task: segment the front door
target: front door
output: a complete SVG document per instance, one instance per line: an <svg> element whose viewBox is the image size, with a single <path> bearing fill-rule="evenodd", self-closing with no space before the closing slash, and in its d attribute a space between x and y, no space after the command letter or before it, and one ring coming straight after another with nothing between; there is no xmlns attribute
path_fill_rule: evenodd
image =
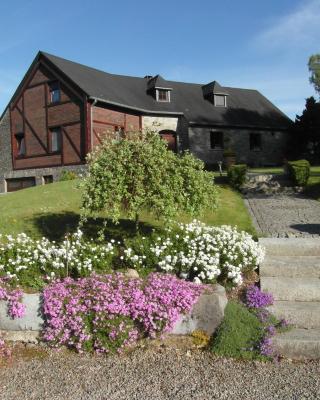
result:
<svg viewBox="0 0 320 400"><path fill-rule="evenodd" d="M174 131L166 130L162 130L164 131L160 131L159 133L163 140L165 140L167 143L168 149L174 152L177 152L176 133Z"/></svg>

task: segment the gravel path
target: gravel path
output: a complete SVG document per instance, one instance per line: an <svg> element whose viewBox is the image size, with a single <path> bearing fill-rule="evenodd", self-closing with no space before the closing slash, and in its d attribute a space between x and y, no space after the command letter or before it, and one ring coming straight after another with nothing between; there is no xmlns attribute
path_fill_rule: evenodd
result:
<svg viewBox="0 0 320 400"><path fill-rule="evenodd" d="M12 366L0 367L0 400L18 399L65 400L103 399L108 400L142 400L195 399L199 400L216 399L240 400L252 399L256 400L281 399L320 399L320 362L299 363L281 362L280 364L252 362L240 362L218 358L207 352L196 350L192 352L180 349L159 348L157 349L137 349L130 354L117 357L92 357L67 353L52 353L41 359L37 359L14 361Z"/></svg>
<svg viewBox="0 0 320 400"><path fill-rule="evenodd" d="M320 233L320 202L315 200L310 199L298 194L296 195L280 195L270 196L257 194L248 196L246 203L252 216L258 231L263 234L269 237L319 237Z"/></svg>

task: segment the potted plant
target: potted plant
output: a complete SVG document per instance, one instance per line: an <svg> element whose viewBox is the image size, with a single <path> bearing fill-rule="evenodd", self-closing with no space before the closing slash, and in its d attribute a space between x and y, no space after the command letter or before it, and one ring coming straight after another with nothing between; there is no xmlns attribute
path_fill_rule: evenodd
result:
<svg viewBox="0 0 320 400"><path fill-rule="evenodd" d="M224 165L227 170L230 166L237 164L236 163L236 154L230 147L223 152Z"/></svg>

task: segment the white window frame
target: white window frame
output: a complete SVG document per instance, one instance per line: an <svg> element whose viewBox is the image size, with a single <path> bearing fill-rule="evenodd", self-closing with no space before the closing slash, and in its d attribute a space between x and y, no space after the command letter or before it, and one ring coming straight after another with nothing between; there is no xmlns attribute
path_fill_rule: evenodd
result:
<svg viewBox="0 0 320 400"><path fill-rule="evenodd" d="M214 95L214 106L219 107L227 107L227 96L222 94L217 94L219 93L215 94ZM216 101L216 96L223 97L224 99L224 105L217 104Z"/></svg>
<svg viewBox="0 0 320 400"><path fill-rule="evenodd" d="M171 101L171 97L170 93L171 91L164 88L160 88L156 89L156 101L159 102L169 102ZM167 94L167 100L160 100L159 97L159 93L160 89L161 91L165 91Z"/></svg>

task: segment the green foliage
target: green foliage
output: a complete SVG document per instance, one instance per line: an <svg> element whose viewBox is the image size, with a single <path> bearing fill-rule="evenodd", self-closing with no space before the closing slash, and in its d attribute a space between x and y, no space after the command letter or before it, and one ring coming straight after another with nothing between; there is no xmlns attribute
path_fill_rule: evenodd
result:
<svg viewBox="0 0 320 400"><path fill-rule="evenodd" d="M123 212L130 218L137 220L143 210L150 212L158 219L162 218L166 219L171 218L182 212L192 215L198 215L205 209L214 209L216 205L217 193L212 174L204 170L204 164L190 154L177 155L167 149L165 142L156 133L148 131L142 134L141 131L131 135L130 139L106 141L88 158L89 168L89 173L83 184L83 209L85 217L91 214L95 215L102 211L107 211L114 222L118 222Z"/></svg>
<svg viewBox="0 0 320 400"><path fill-rule="evenodd" d="M320 92L320 54L314 54L316 55L312 55L309 59L308 66L311 75L309 79L311 84L313 84L315 89L319 94Z"/></svg>
<svg viewBox="0 0 320 400"><path fill-rule="evenodd" d="M68 181L77 179L78 177L76 173L72 171L68 170L63 170L60 176L59 181Z"/></svg>
<svg viewBox="0 0 320 400"><path fill-rule="evenodd" d="M288 162L288 169L289 175L292 180L296 186L306 186L310 175L310 163L306 160L296 160L298 161L294 161Z"/></svg>
<svg viewBox="0 0 320 400"><path fill-rule="evenodd" d="M240 188L246 181L247 165L245 164L236 164L238 165L233 165L229 167L228 172L228 178L231 185L236 188Z"/></svg>
<svg viewBox="0 0 320 400"><path fill-rule="evenodd" d="M295 122L290 130L290 140L288 144L288 150L287 148L288 156L292 159L305 158L314 164L320 164L320 103L315 100L313 96L305 100L306 102L305 108L300 116L297 115Z"/></svg>
<svg viewBox="0 0 320 400"><path fill-rule="evenodd" d="M226 307L224 320L218 329L212 340L212 351L216 354L221 356L234 357L240 359L252 360L253 359L267 360L267 358L259 354L258 345L261 341L264 335L264 329L263 325L254 314L249 311L245 306L233 301L229 301Z"/></svg>

